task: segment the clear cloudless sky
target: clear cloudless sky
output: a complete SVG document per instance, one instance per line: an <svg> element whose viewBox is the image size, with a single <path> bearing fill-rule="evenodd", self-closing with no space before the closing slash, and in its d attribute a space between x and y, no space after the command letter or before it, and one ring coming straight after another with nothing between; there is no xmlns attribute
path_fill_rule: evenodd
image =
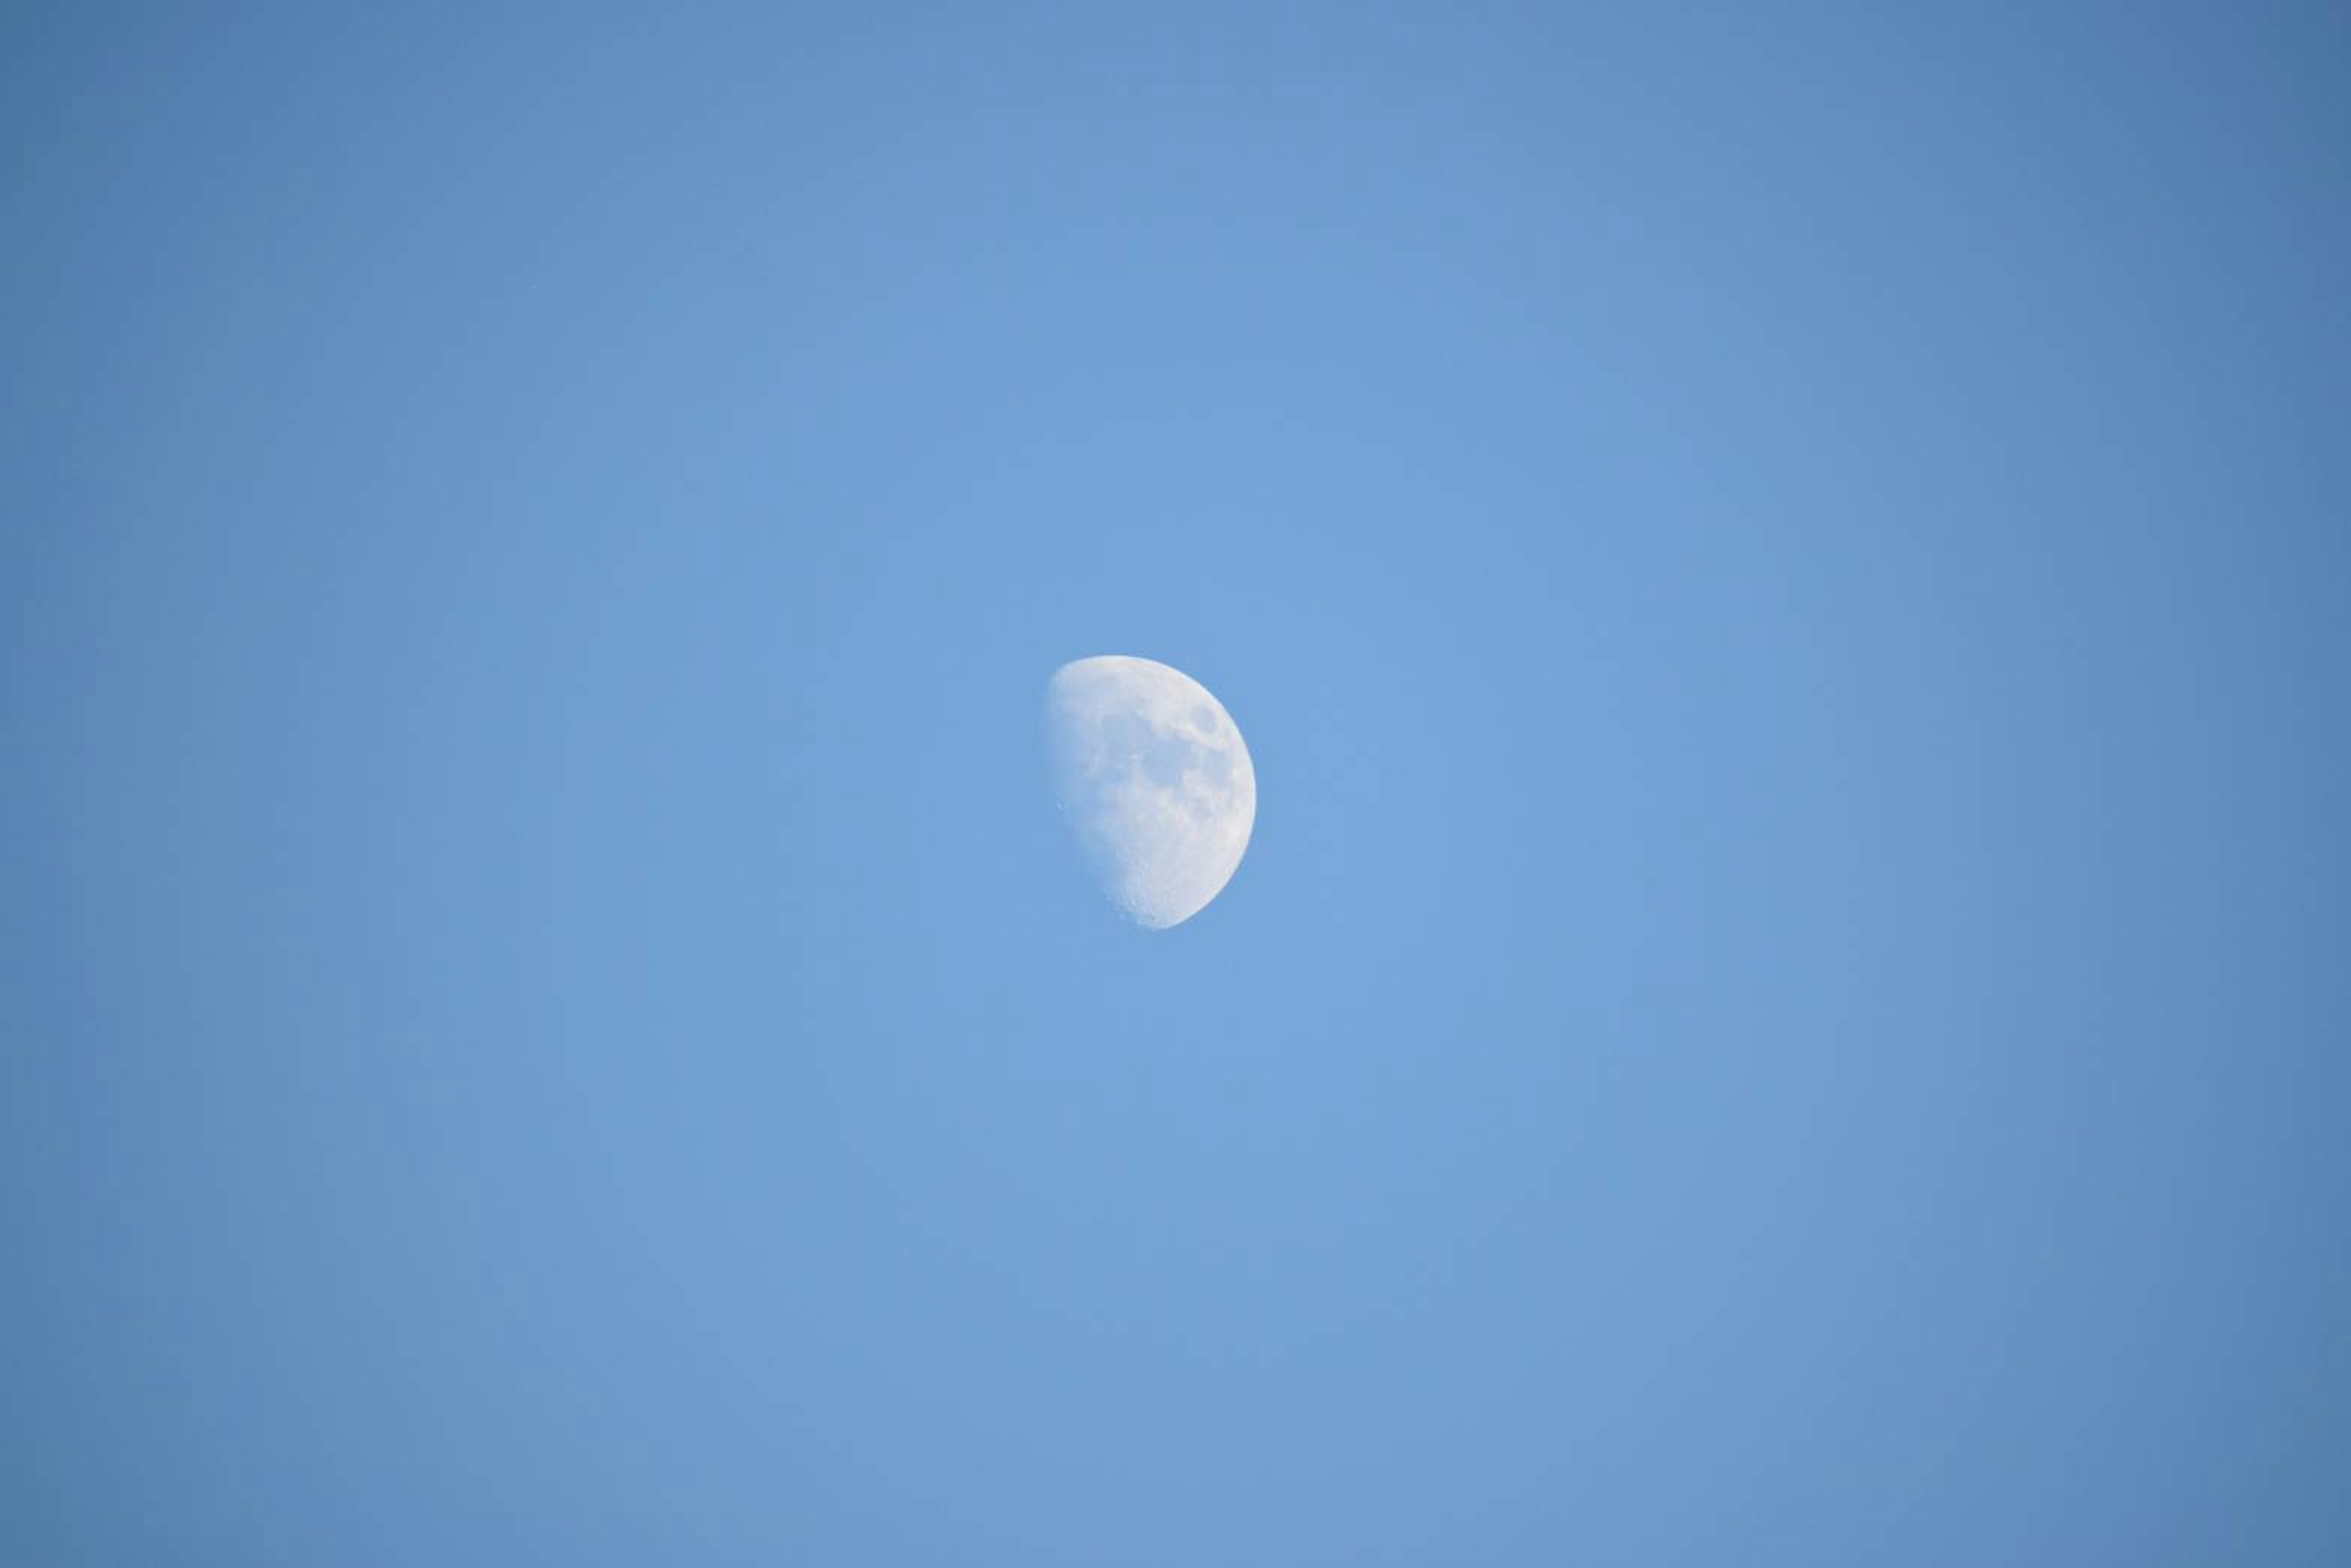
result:
<svg viewBox="0 0 2351 1568"><path fill-rule="evenodd" d="M2338 1564L2351 1560L2350 852L2351 30L2339 5L2199 6L1503 7L13 7L0 36L0 1558L30 1568L462 1564ZM1222 897L1168 934L1124 926L1090 885L1050 808L1039 728L1050 669L1102 652L1173 663L1228 705L1259 771L1256 841Z"/></svg>

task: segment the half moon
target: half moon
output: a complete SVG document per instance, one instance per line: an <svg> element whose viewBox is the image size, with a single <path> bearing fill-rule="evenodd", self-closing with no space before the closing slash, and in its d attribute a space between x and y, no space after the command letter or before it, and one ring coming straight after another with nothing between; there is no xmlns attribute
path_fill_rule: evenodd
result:
<svg viewBox="0 0 2351 1568"><path fill-rule="evenodd" d="M1200 684L1172 666L1139 657L1104 654L1063 664L1048 682L1047 716L1058 800L1105 896L1134 922L1154 931L1173 926L1198 913L1226 886L1243 857L1253 828L1256 795L1253 764L1238 729L1219 701Z"/></svg>

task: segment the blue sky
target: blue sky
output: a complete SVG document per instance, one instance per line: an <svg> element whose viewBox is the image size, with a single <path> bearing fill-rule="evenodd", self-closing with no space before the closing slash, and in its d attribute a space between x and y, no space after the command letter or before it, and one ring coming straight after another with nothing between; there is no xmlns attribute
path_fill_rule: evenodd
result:
<svg viewBox="0 0 2351 1568"><path fill-rule="evenodd" d="M2351 338L2345 24L2325 7L1806 10L1800 18L1544 8L688 13L640 17L58 9L11 17L0 51L0 1561L42 1563L2324 1563L2351 1555L2351 1067L2346 928ZM1206 913L1157 936L1122 924L1090 887L1050 810L1037 710L1056 664L1102 652L1165 660L1215 690L1249 737L1261 797L1249 858Z"/></svg>

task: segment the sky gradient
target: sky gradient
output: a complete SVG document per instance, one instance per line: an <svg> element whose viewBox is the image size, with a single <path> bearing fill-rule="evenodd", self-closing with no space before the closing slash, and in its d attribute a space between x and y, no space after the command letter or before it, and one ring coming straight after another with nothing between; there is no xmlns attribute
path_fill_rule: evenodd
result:
<svg viewBox="0 0 2351 1568"><path fill-rule="evenodd" d="M455 9L16 7L0 36L0 1564L2337 1564L2351 1560L2351 33L2338 6L1806 9L1771 19L1655 8L1002 10L887 18L791 7L555 18ZM1165 934L1123 924L1091 887L1052 811L1038 712L1057 665L1103 652L1163 659L1214 690L1249 738L1260 799L1249 856L1213 905Z"/></svg>

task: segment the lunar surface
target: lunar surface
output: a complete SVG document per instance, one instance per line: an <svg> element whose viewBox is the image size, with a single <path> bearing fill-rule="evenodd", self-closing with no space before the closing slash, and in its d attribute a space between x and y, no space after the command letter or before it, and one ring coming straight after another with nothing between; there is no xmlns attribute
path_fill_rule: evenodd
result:
<svg viewBox="0 0 2351 1568"><path fill-rule="evenodd" d="M1170 666L1139 657L1107 655L1077 660L1058 669L1048 683L1047 714L1058 800L1106 897L1134 921L1150 930L1170 928L1196 914L1224 889L1244 855L1255 820L1256 789L1252 761L1237 727L1217 699L1195 680Z"/></svg>

